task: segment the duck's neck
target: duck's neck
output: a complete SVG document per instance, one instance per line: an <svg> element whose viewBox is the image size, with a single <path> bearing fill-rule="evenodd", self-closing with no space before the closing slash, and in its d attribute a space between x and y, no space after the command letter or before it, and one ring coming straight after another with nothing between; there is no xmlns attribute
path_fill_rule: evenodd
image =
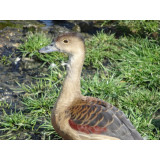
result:
<svg viewBox="0 0 160 160"><path fill-rule="evenodd" d="M75 99L80 98L81 94L80 87L80 78L83 65L85 53L81 51L81 53L77 54L74 55L76 56L71 56L69 59L67 75L64 81L62 90L61 91L60 95L57 102L56 107L58 107L63 110L67 107L69 107Z"/></svg>

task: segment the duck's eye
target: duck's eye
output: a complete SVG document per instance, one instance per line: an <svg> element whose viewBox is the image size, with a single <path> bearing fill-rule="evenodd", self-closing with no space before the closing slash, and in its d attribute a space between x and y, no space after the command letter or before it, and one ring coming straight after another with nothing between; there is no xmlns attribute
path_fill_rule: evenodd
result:
<svg viewBox="0 0 160 160"><path fill-rule="evenodd" d="M64 43L68 43L68 40L64 39L66 40L63 40Z"/></svg>

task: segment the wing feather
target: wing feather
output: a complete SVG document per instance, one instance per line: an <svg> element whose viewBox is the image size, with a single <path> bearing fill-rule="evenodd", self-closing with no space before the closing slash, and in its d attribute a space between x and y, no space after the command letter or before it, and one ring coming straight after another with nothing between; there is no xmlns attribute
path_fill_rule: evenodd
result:
<svg viewBox="0 0 160 160"><path fill-rule="evenodd" d="M109 104L99 99L98 99L91 97L87 97L85 101L84 100L79 102L78 104L74 105L69 108L70 118L69 123L72 128L78 131L83 132L87 134L100 134L115 137L121 139L143 139L141 136L136 130L132 124L122 111L112 105Z"/></svg>

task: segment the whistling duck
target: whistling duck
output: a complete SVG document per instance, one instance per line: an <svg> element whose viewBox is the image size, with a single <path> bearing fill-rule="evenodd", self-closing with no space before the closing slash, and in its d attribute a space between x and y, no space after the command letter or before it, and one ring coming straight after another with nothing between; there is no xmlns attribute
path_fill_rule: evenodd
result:
<svg viewBox="0 0 160 160"><path fill-rule="evenodd" d="M64 139L82 140L86 139L87 140L141 140L143 139L139 133L136 130L124 113L112 105L104 101L97 98L82 95L80 89L80 78L84 60L85 56L85 47L83 37L78 33L65 33L65 34L58 36L52 44L39 50L40 53L47 53L56 51L65 53L69 55L69 61L67 66L68 70L67 71L67 75L64 81L62 89L59 97L52 111L52 124L57 133Z"/></svg>

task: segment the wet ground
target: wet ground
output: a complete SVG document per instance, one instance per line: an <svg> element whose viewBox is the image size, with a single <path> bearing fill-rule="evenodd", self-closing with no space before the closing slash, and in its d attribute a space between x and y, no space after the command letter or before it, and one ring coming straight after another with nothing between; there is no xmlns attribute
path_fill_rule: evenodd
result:
<svg viewBox="0 0 160 160"><path fill-rule="evenodd" d="M7 104L11 104L11 108L10 109L15 107L15 104L17 109L19 109L23 108L23 103L22 105L19 99L19 95L24 93L20 90L18 83L21 84L26 83L24 84L29 84L34 83L34 81L32 77L38 77L42 71L43 70L38 68L41 64L30 59L22 59L22 55L21 54L18 50L17 48L25 37L28 32L32 32L41 31L54 35L57 32L62 32L69 31L69 29L64 26L62 27L63 26L54 25L54 21L0 21L0 101L1 105L0 110L0 115L1 115L3 108L2 106ZM46 71L44 67L44 72Z"/></svg>
<svg viewBox="0 0 160 160"><path fill-rule="evenodd" d="M23 94L18 84L28 84L34 83L33 77L39 77L42 72L44 73L48 70L44 67L43 69L38 67L42 64L31 59L22 59L22 54L18 51L18 47L22 42L22 41L26 36L28 32L44 32L51 35L53 37L60 33L73 31L76 32L83 32L84 37L88 37L96 33L99 29L92 24L95 22L89 21L52 21L50 20L40 21L0 21L0 105L1 103L0 112L1 116L4 104L4 108L6 104L11 104L11 108L9 110L16 107L18 109L22 109L24 104L21 104L19 97L20 94Z"/></svg>

